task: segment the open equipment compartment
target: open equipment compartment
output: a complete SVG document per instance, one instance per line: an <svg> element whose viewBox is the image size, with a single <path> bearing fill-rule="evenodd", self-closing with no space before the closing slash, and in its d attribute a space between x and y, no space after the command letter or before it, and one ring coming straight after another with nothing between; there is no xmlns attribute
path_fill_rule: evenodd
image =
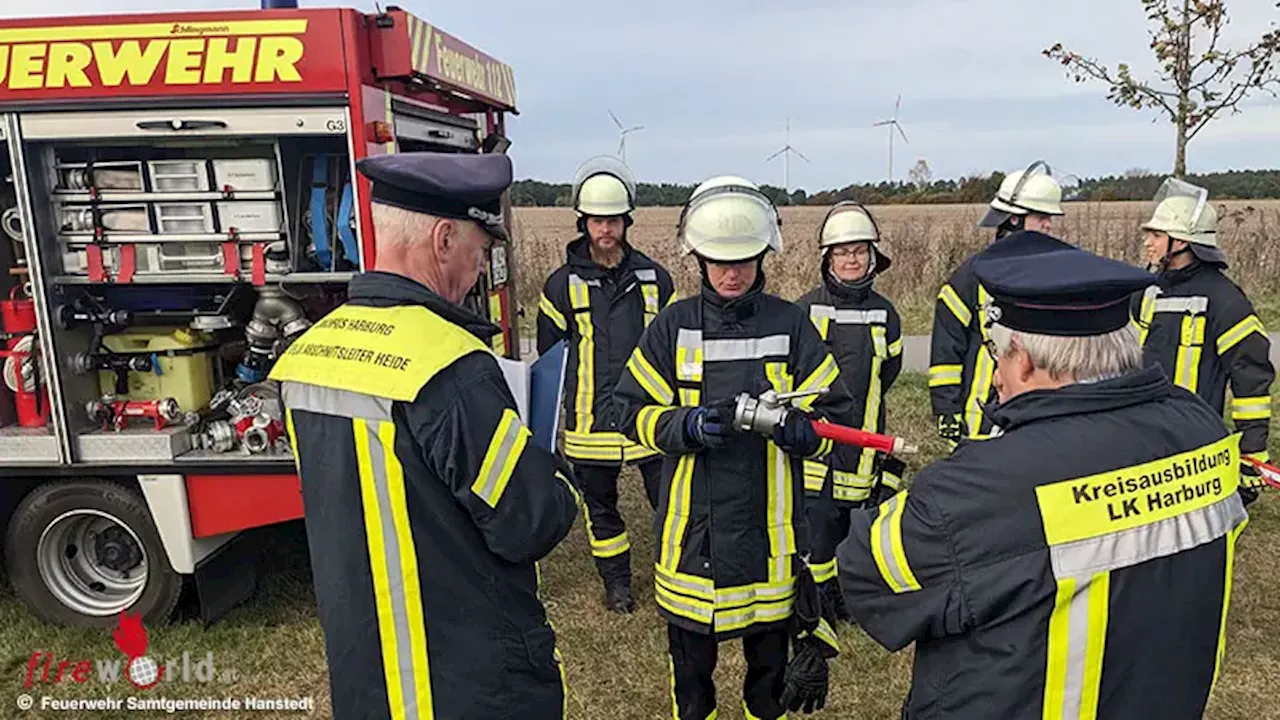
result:
<svg viewBox="0 0 1280 720"><path fill-rule="evenodd" d="M69 456L73 463L123 465L210 462L292 463L278 390L266 378L272 364L289 343L345 298L345 284L363 265L345 107L301 107L289 109L244 108L23 114L20 127L31 163L27 175L35 218L38 252L49 279L52 354L58 363Z"/></svg>
<svg viewBox="0 0 1280 720"><path fill-rule="evenodd" d="M16 465L54 463L60 459L56 426L51 420L49 372L37 322L35 282L39 281L38 269L33 271L29 263L29 226L26 209L21 206L14 177L21 172L20 155L11 145L14 140L12 116L0 114L0 267L6 271L0 278L0 457Z"/></svg>

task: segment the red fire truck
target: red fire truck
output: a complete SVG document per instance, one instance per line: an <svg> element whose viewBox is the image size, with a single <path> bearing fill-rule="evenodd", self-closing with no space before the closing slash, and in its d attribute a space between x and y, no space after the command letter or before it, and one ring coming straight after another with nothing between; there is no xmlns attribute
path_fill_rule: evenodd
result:
<svg viewBox="0 0 1280 720"><path fill-rule="evenodd" d="M266 378L272 362L292 340L344 299L347 280L374 263L368 184L353 164L368 155L415 151L505 153L505 116L517 112L513 69L398 7L372 15L349 9L294 9L0 20L0 363L0 501L7 575L17 594L47 622L83 626L110 625L125 608L155 623L170 618L185 584L194 583L205 617L215 617L253 592L253 563L245 558L244 530L301 518L304 511L276 388ZM492 349L514 359L519 349L509 248L498 246L467 304L503 329Z"/></svg>

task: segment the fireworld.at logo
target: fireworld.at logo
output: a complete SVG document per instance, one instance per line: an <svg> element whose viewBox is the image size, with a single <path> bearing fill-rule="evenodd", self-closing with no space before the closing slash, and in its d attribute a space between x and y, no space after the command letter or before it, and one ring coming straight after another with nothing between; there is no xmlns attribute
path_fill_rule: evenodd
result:
<svg viewBox="0 0 1280 720"><path fill-rule="evenodd" d="M38 651L31 653L23 686L29 688L36 684L87 683L96 676L100 684L111 685L119 682L121 676L139 690L148 690L164 682L174 681L208 683L216 681L231 683L237 680L238 674L235 669L215 669L212 651L207 651L204 658L192 659L190 651L184 651L181 657L170 657L163 665L148 655L149 639L140 615L122 612L112 634L115 646L124 656L124 660L117 658L96 661L59 659L52 652Z"/></svg>

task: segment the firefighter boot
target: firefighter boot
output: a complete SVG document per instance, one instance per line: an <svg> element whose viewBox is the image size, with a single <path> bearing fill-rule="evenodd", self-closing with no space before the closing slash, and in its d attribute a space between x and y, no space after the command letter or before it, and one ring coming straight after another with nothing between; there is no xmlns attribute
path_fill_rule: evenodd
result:
<svg viewBox="0 0 1280 720"><path fill-rule="evenodd" d="M629 614L635 611L636 605L632 592L629 578L606 582L605 593L605 605L609 611L621 614Z"/></svg>

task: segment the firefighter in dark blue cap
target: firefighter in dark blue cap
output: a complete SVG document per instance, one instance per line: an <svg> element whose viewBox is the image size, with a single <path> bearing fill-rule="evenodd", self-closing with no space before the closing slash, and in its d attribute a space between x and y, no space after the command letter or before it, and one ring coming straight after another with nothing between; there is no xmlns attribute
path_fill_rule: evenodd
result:
<svg viewBox="0 0 1280 720"><path fill-rule="evenodd" d="M1203 401L1169 381L1158 367L1144 367L1136 331L1129 322L1128 299L1154 281L1142 270L1088 253L1040 233L1021 231L993 244L974 260L973 271L993 299L983 313L999 404L990 409L1004 433L985 442L961 444L952 455L915 474L913 485L873 510L854 513L851 533L838 549L839 580L849 607L864 631L891 651L915 643L913 682L903 718L1201 718L1221 664L1235 542L1248 518L1238 493L1240 437L1225 433L1222 421Z"/></svg>
<svg viewBox="0 0 1280 720"><path fill-rule="evenodd" d="M483 271L487 245L505 238L499 202L513 175L506 155L406 153L364 159L357 167L372 180L373 223L376 236L376 269L352 280L347 301L300 337L278 361L270 377L281 381L302 487L317 602L329 664L334 718L545 719L564 717L563 668L538 593L537 561L568 535L581 502L566 462L534 446L488 341L498 329L458 305Z"/></svg>

